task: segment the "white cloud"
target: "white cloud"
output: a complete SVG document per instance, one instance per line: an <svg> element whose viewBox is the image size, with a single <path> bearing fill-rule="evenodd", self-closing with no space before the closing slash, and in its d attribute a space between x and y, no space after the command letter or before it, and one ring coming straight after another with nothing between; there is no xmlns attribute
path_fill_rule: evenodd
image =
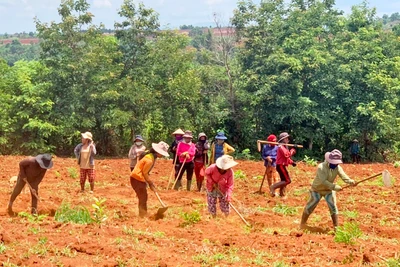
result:
<svg viewBox="0 0 400 267"><path fill-rule="evenodd" d="M95 0L93 1L93 5L96 9L97 8L112 7L112 5L110 1L108 0Z"/></svg>

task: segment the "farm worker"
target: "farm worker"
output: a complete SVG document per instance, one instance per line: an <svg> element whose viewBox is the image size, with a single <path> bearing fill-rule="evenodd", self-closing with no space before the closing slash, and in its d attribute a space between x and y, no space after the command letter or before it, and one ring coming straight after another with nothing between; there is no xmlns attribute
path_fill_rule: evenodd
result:
<svg viewBox="0 0 400 267"><path fill-rule="evenodd" d="M280 190L280 196L284 198L285 194L287 185L291 183L291 179L288 172L287 167L289 165L296 166L296 164L291 158L297 151L293 148L289 150L286 145L289 143L289 134L286 132L282 132L279 136L278 144L280 143L277 150L276 169L280 177L281 181L274 184L270 186L270 194L273 198L275 195L275 190L279 188Z"/></svg>
<svg viewBox="0 0 400 267"><path fill-rule="evenodd" d="M225 141L227 138L224 133L225 132L218 132L216 136L215 135L216 142L213 142L212 146L211 144L211 153L210 162L211 164L216 163L216 160L223 155L231 154L231 153L235 152L235 149L225 142Z"/></svg>
<svg viewBox="0 0 400 267"><path fill-rule="evenodd" d="M204 179L204 169L208 162L208 153L207 153L210 147L205 133L200 133L198 136L198 140L195 146L196 148L195 156L194 161L194 170L196 178L198 192L199 191L200 193Z"/></svg>
<svg viewBox="0 0 400 267"><path fill-rule="evenodd" d="M177 168L178 172L175 177L177 180L173 189L178 190L181 186L181 180L184 172L186 172L187 184L187 191L190 191L193 174L194 168L194 158L196 150L196 147L194 143L192 143L193 136L191 131L187 130L183 136L183 141L178 145L177 154L177 164L180 168Z"/></svg>
<svg viewBox="0 0 400 267"><path fill-rule="evenodd" d="M139 160L134 169L131 173L130 178L131 185L133 189L136 193L138 198L138 202L139 216L142 217L146 216L147 212L147 201L148 197L147 190L147 183L151 190L155 192L156 190L154 184L150 179L149 174L154 166L156 159L164 156L167 157L169 156L168 151L169 145L162 141L158 143L152 143L152 147L150 150L146 151L140 156Z"/></svg>
<svg viewBox="0 0 400 267"><path fill-rule="evenodd" d="M173 162L173 164L176 164L175 159L176 161L176 152L178 144L183 140L182 138L185 133L184 133L182 129L178 128L180 129L175 130L172 134L174 136L174 140L169 148L170 153L171 151Z"/></svg>
<svg viewBox="0 0 400 267"><path fill-rule="evenodd" d="M262 157L264 161L264 165L266 168L264 176L268 177L267 178L268 185L269 187L276 182L275 180L276 164L277 152L278 148L279 147L274 144L265 144L262 150ZM268 136L267 141L274 142L278 141L275 135L272 134Z"/></svg>
<svg viewBox="0 0 400 267"><path fill-rule="evenodd" d="M48 169L52 168L53 164L52 157L50 154L41 154L34 157L30 157L23 160L19 163L19 172L16 185L13 190L8 206L8 212L10 215L14 215L12 208L12 206L16 198L21 192L27 182L32 189L31 192L31 199L32 203L31 208L31 214L37 214L38 191L38 187Z"/></svg>
<svg viewBox="0 0 400 267"><path fill-rule="evenodd" d="M208 206L208 210L213 217L216 217L216 210L217 198L219 199L220 207L221 211L227 216L229 215L229 201L230 203L234 185L234 179L233 181L234 173L231 168L237 165L238 163L234 161L233 157L229 155L223 155L217 159L216 163L211 165L207 168L205 172L206 178L207 200Z"/></svg>
<svg viewBox="0 0 400 267"><path fill-rule="evenodd" d="M143 137L140 135L136 135L134 141L134 143L131 147L128 156L130 160L130 168L131 172L132 172L137 163L139 157L146 149L147 148L143 145L144 141Z"/></svg>
<svg viewBox="0 0 400 267"><path fill-rule="evenodd" d="M86 179L88 178L90 186L90 193L93 193L94 188L95 174L95 169L94 156L97 154L96 149L91 132L86 132L81 134L81 143L76 146L74 150L74 153L77 159L77 161L80 167L80 181L81 191L79 192L84 192Z"/></svg>
<svg viewBox="0 0 400 267"><path fill-rule="evenodd" d="M360 150L359 143L357 139L354 139L350 147L351 159L352 157L353 164L356 163L360 163L360 158L359 154Z"/></svg>
<svg viewBox="0 0 400 267"><path fill-rule="evenodd" d="M306 223L310 215L314 210L322 197L324 197L328 205L335 230L338 225L338 211L336 203L336 191L340 191L342 189L338 184L333 184L338 174L342 180L346 183L351 185L355 185L355 181L349 178L343 170L339 164L343 163L342 160L342 154L339 150L335 149L330 152L325 152L325 162L318 164L316 176L312 184L310 191L310 197L304 209L301 220L300 228L306 228Z"/></svg>

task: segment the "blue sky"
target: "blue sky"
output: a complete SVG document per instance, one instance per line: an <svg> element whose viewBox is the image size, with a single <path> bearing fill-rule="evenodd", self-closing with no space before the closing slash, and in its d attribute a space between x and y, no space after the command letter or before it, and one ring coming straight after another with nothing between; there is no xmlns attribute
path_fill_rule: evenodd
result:
<svg viewBox="0 0 400 267"><path fill-rule="evenodd" d="M156 10L159 14L160 22L163 28L176 28L184 24L191 24L197 26L214 26L212 14L215 12L219 14L222 22L228 22L233 10L237 4L237 0L142 0L146 7L150 7ZM36 15L41 22L59 21L59 17L57 10L61 0L0 0L0 33L10 33L35 31L35 27L33 19ZM113 28L114 22L120 20L117 11L124 0L88 0L91 5L90 11L95 15L94 23L99 24L100 22L105 24L107 28ZM400 0L369 0L369 7L376 7L379 16L396 12L400 12ZM361 3L363 0L336 0L336 7L348 13L353 5ZM252 0L256 3L260 0Z"/></svg>

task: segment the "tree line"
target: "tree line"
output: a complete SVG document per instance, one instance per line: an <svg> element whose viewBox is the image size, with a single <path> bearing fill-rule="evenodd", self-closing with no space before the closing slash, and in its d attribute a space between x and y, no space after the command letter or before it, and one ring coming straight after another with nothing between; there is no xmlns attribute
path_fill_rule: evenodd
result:
<svg viewBox="0 0 400 267"><path fill-rule="evenodd" d="M220 30L217 34L192 27L188 37L172 30L161 31L157 13L153 9L132 0L125 0L118 13L123 22L115 23L114 35L103 35L104 26L93 24L88 2L84 0L68 0L62 2L58 10L60 21L47 23L36 19L36 34L41 39L38 59L14 61L12 67L4 60L0 60L0 96L3 101L0 107L0 150L2 154L50 152L69 156L81 133L90 130L93 134L99 153L103 155L125 155L135 134L142 134L149 141L170 140L172 131L178 128L189 129L196 133L205 131L211 138L222 129L239 152L249 148L255 153L257 139L265 139L268 134L288 131L296 143L303 144L306 148L298 154L321 158L325 151L335 148L348 151L350 141L357 138L363 150L363 156L369 160L394 159L399 153L399 102L400 52L397 31L385 29L375 10L364 3L354 6L348 16L335 8L333 0L266 0L257 5L251 1L239 1L228 28L215 14L215 27Z"/></svg>

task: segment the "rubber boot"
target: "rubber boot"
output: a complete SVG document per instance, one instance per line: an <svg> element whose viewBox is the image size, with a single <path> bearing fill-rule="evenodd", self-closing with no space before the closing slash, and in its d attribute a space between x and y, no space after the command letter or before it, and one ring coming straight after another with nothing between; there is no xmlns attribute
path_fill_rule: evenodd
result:
<svg viewBox="0 0 400 267"><path fill-rule="evenodd" d="M303 212L300 224L300 229L306 229L307 225L307 221L310 215L311 214L307 214L304 210Z"/></svg>
<svg viewBox="0 0 400 267"><path fill-rule="evenodd" d="M187 180L187 191L190 191L191 187L192 180Z"/></svg>
<svg viewBox="0 0 400 267"><path fill-rule="evenodd" d="M338 214L335 214L331 215L332 220L335 232L336 232L336 230L338 226Z"/></svg>
<svg viewBox="0 0 400 267"><path fill-rule="evenodd" d="M174 190L178 190L181 186L181 180L178 179L175 184L174 189Z"/></svg>
<svg viewBox="0 0 400 267"><path fill-rule="evenodd" d="M276 183L271 186L270 187L270 196L273 197L275 196L275 191L277 188L281 188L286 185L286 182L285 181L281 181L277 183Z"/></svg>

